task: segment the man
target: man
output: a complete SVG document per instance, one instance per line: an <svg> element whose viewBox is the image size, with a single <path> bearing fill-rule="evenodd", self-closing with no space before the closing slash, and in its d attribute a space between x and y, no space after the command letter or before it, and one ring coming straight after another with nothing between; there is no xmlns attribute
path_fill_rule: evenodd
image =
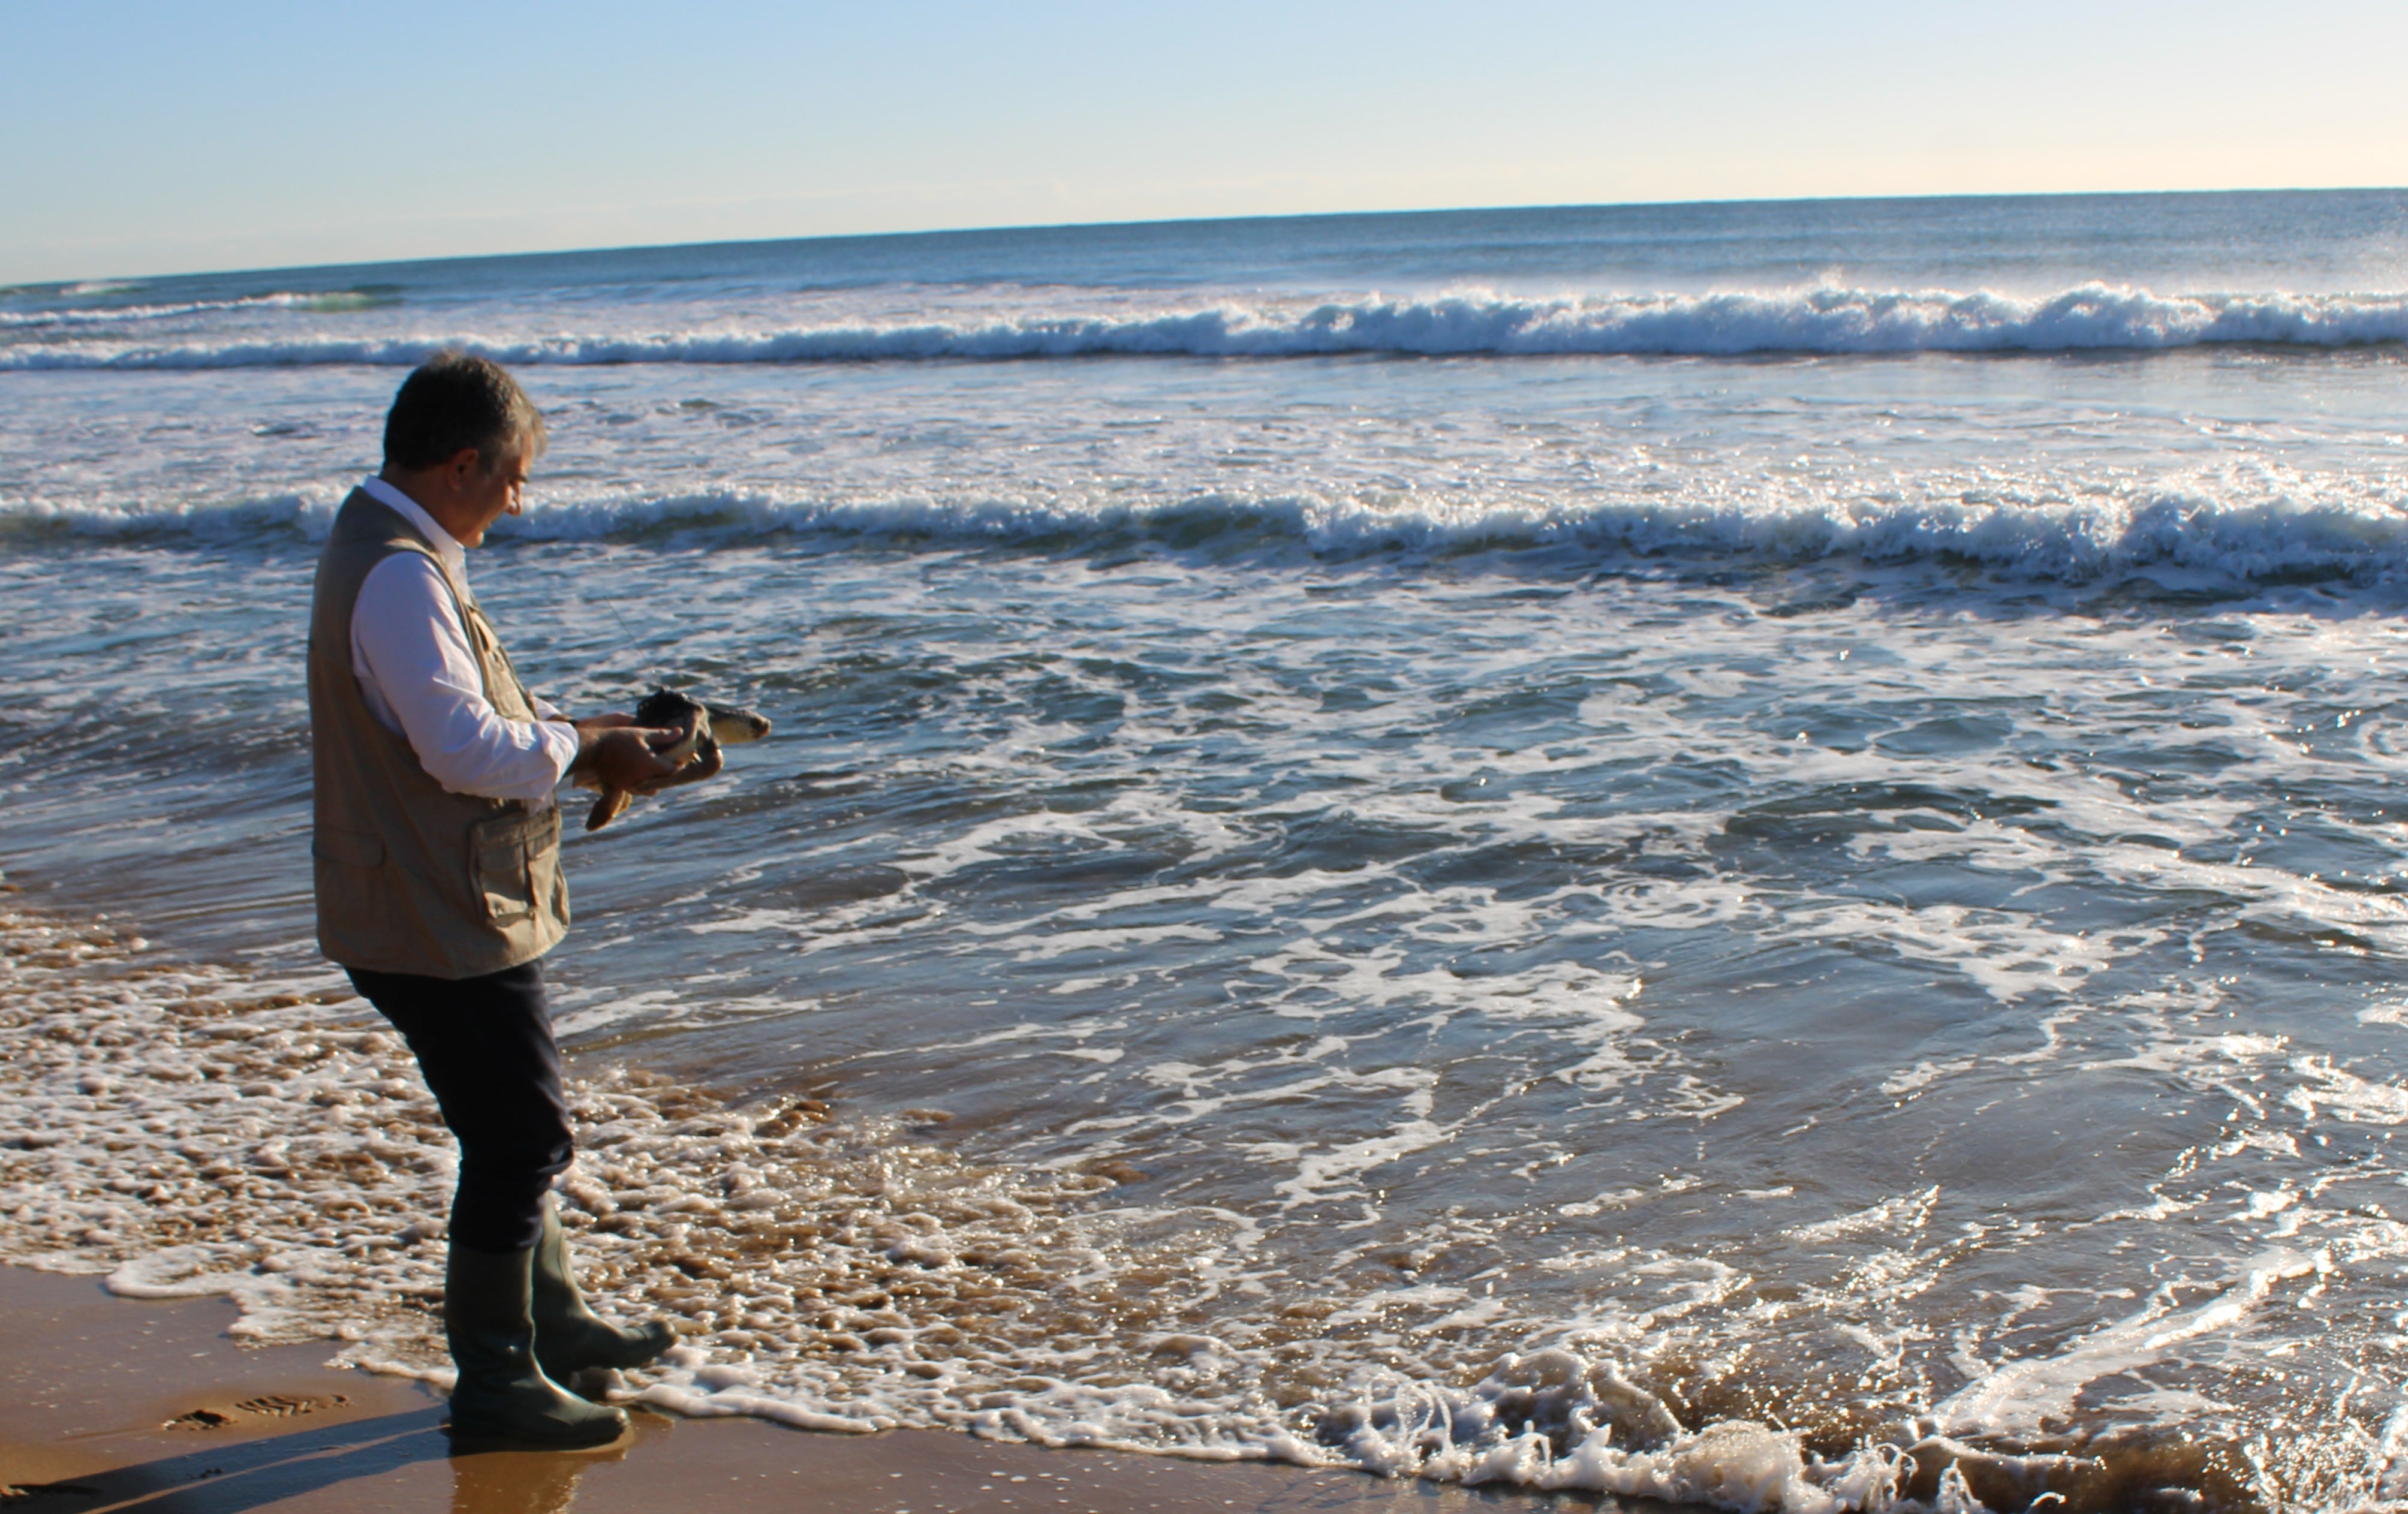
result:
<svg viewBox="0 0 2408 1514"><path fill-rule="evenodd" d="M386 418L383 467L342 504L317 570L308 661L313 750L315 885L321 948L406 1038L462 1152L450 1225L443 1316L458 1379L451 1403L453 1434L554 1445L601 1445L624 1432L625 1415L559 1386L582 1368L633 1366L659 1355L675 1338L658 1321L632 1330L607 1324L585 1307L573 1278L549 1188L571 1160L572 1142L539 963L569 923L553 790L569 774L643 792L672 771L654 751L678 738L614 715L573 722L526 691L466 584L464 554L503 513L517 514L528 469L546 445L545 424L515 380L496 364L446 352L410 374Z"/></svg>

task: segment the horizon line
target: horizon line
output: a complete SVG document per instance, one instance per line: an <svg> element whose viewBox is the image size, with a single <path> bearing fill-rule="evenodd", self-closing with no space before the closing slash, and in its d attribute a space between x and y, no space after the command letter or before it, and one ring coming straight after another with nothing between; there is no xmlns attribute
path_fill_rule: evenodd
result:
<svg viewBox="0 0 2408 1514"><path fill-rule="evenodd" d="M159 272L89 275L0 283L0 297L45 288L177 279L292 274L618 253L765 247L795 243L839 243L989 235L1328 221L1619 209L1673 209L1698 207L1862 205L1982 201L2264 196L2296 194L2408 193L2408 184L2212 188L2208 189L1968 192L1889 194L1703 197L1668 200L1595 201L1090 221L1005 222L977 225L681 241L614 243L348 262L178 269Z"/></svg>

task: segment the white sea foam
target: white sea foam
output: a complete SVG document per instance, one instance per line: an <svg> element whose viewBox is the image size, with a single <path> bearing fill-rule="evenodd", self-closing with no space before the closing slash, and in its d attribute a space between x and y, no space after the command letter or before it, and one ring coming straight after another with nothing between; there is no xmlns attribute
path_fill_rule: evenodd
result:
<svg viewBox="0 0 2408 1514"><path fill-rule="evenodd" d="M897 874L952 898L959 935L1007 964L1061 928L1110 969L1153 970L1160 953L1245 941L1225 969L1240 1004L1336 1018L1216 1053L1132 1055L1146 1082L1178 1095L1147 1114L1099 1104L1098 1143L1031 1170L980 1170L877 1123L798 1123L630 1082L579 1087L593 1168L567 1191L571 1223L612 1307L666 1308L689 1321L695 1352L629 1386L666 1408L953 1426L1043 1441L1337 1462L1423 1475L1654 1493L1765 1509L1947 1504L1928 1452L1878 1435L1818 1460L1801 1431L1684 1411L1685 1429L1642 1439L1620 1380L1659 1402L1688 1362L1723 1373L1738 1350L1845 1364L1904 1412L1958 1386L1928 1364L1947 1288L1982 1252L1920 1182L1832 1203L1820 1160L1780 1151L1787 1197L1758 1241L1832 1259L1794 1301L1756 1296L1747 1262L1630 1244L1729 1189L1684 1172L1637 1187L1599 1173L1545 1211L1565 1235L1449 1215L1401 1239L1372 1218L1389 1185L1499 1136L1512 1164L1575 1154L1491 1090L1572 1089L1600 1152L1670 1124L1709 1135L1759 1107L1699 1044L1648 1044L1639 963L1609 971L1612 934L1719 929L1798 950L1850 941L1973 987L2016 1049L2015 1006L2046 1007L2096 1046L2106 1024L2174 1021L2214 1005L2100 988L2156 926L2074 937L2003 893L1978 907L1862 897L1696 864L1742 832L1728 806L1584 814L1547 791L1616 749L1623 731L1783 778L1786 794L1894 782L1929 788L1887 859L2066 882L2126 862L2099 838L2165 829L2186 845L2233 823L2218 799L2167 816L2091 772L2016 771L2014 821L1956 815L1946 794L1999 791L1995 761L1806 750L1733 707L1759 653L1815 641L1784 620L1726 620L1711 650L1684 623L1568 604L1533 616L1541 640L1493 636L1453 654L1448 682L1489 689L1503 666L1596 640L1596 627L1706 671L1568 701L1556 738L1475 758L1526 792L1420 807L1455 847L1657 843L1662 877L1615 871L1544 891L1410 881L1387 863L1285 873L1199 865L1319 810L1297 798L1179 820L1158 787L1189 778L1176 708L1154 708L1128 757L1154 778L1096 807L1008 818L984 807L915 830ZM132 1289L226 1291L275 1339L351 1331L353 1360L438 1372L424 1308L448 1153L394 1048L358 1021L217 971L160 971L101 945L0 994L30 1013L40 1093L9 1106L62 1139L0 1152L0 1232L15 1258L111 1270ZM2216 1050L2061 1071L2161 1080L2265 1115L2231 1150L2186 1156L2162 1214L2130 1221L2126 1237L2185 1223L2329 1250L2341 1267L2401 1246L2394 1231L2266 1177L2266 1161L2299 1162L2307 1134L2386 1117L2391 1097L2237 1031ZM1212 684L1277 729L1403 739L1332 748L1326 770L1354 782L1348 821L1400 827L1417 817L1405 796L1474 764L1408 687L1383 710L1330 713L1257 667L1235 665ZM1796 697L2000 699L2060 666L2044 632L2014 660L1966 653L1997 645L1947 625L1897 625L1848 663L1794 660L1784 688ZM1266 1110L1281 1140L1248 1153L1267 1203L1209 1214L1132 1203L1080 1165L1133 1152L1113 1143ZM973 911L965 882L1031 848L1093 849L1172 827L1197 874L1062 896L1058 910ZM1145 1046L1157 1022L1136 994L1107 1017L969 1024L922 1051L1000 1070L1009 1057ZM2380 626L2258 616L2258 645L2361 664ZM2217 907L2272 925L2352 900L2290 889L2272 867L2251 881L2211 871L2174 881L2262 889ZM1559 1349L1577 1363L1561 1425L1534 1423L1529 1386L1484 1360ZM2185 1347L2296 1350L2277 1309L2198 1313ZM2018 1321L1951 1358L1979 1366L2063 1354L2043 1326ZM1965 1064L1923 1086L1993 1100L2025 1078L1900 1046L1894 1066ZM1993 1435L2072 1393L2027 1372L1986 1424L1968 1409L1963 1435ZM830 912L736 903L710 929L827 929ZM1291 1282L1300 1251L1317 1267L1308 1311L1233 1304ZM741 860L748 877L809 867L811 844L784 836ZM1438 966L1403 948L1515 951L1545 940L1545 959ZM2195 715L2240 703L2279 726L2282 704L2256 687L2200 693ZM2272 781L2305 759L2255 742L2234 784ZM1432 1259L1486 1246L1510 1255L1439 1277ZM977 669L982 699L1049 671ZM1451 1027L1473 1054L1427 1058L1428 1037ZM1831 857L1881 858L1885 841L1827 846ZM2231 1397L2206 1367L2179 1390ZM1210 927L1198 933L1143 934L1165 918ZM1517 1272L1547 1272L1556 1287L1518 1290ZM2115 1405L2175 1405L2152 1386ZM1852 1069L1871 1093L1885 1065ZM1861 631L1871 610L1831 612Z"/></svg>
<svg viewBox="0 0 2408 1514"><path fill-rule="evenodd" d="M2061 1352L2002 1364L1937 1407L1933 1415L1942 1433L2009 1430L2037 1433L2071 1414L2077 1394L2102 1379L2122 1376L2156 1362L2172 1349L2205 1335L2228 1332L2264 1305L2281 1284L2331 1270L2331 1258L2282 1248L2251 1261L2238 1278L2206 1302L2186 1308L2173 1307L2171 1287L2143 1309L2076 1342Z"/></svg>
<svg viewBox="0 0 2408 1514"><path fill-rule="evenodd" d="M1521 1329L1511 1299L1457 1281L1335 1287L1353 1256L1329 1256L1322 1303L1199 1331L1194 1309L1255 1277L1262 1227L1240 1214L1188 1216L1179 1256L1145 1239L1175 1211L1112 1207L1106 1178L980 1169L800 1105L733 1109L655 1080L616 1078L574 1089L587 1151L561 1192L593 1293L605 1307L680 1317L686 1341L657 1367L627 1375L623 1397L687 1415L749 1415L830 1433L917 1423L1032 1441L1359 1467L1386 1475L1618 1493L1767 1514L1973 1507L1976 1484L2000 1507L2110 1477L2100 1459L2000 1455L1933 1437L1904 1421L1834 1458L1809 1451L1798 1431L1728 1418L1688 1429L1627 1361L1744 1293L1748 1278L1727 1264L1623 1247L1543 1260L1558 1275L1661 1279L1658 1304L1634 1314L1605 1302L1569 1328L1585 1346L1508 1351L1485 1372L1457 1378L1346 1364L1349 1337L1365 1329L1427 1340ZM0 1149L0 1257L49 1267L107 1273L113 1290L142 1298L223 1294L240 1305L246 1339L334 1338L350 1364L448 1382L432 1316L452 1161L432 1108L387 1032L315 1001L339 997L323 975L280 984L159 959L109 931L19 913L4 918L0 1014L18 1054L0 1067L13 1120ZM1985 1434L2043 1420L2086 1382L2240 1325L2277 1282L2332 1265L2285 1252L2219 1298L2175 1312L2157 1305L2057 1357L2000 1367L1933 1413L1943 1430ZM1815 1244L1925 1229L1936 1191L1803 1228ZM1265 1368L1297 1352L1339 1380L1302 1413L1265 1402ZM1325 1185L1444 1134L1424 1117L1302 1178ZM1869 1259L1899 1297L1928 1288L1945 1251ZM2353 1261L2408 1253L2408 1226L2365 1222L2338 1250ZM1426 1077L1357 1079L1394 1085L1414 1107ZM1901 1349L1851 1324L1876 1356Z"/></svg>
<svg viewBox="0 0 2408 1514"><path fill-rule="evenodd" d="M463 331L385 336L297 336L149 344L119 338L22 343L0 349L0 370L91 368L168 369L319 365L413 365L448 345L514 365L802 364L1132 356L1277 357L1364 353L1431 356L1727 355L1770 352L1859 354L2153 350L2236 343L2326 348L2397 342L2408 337L2408 293L2170 293L2093 283L2038 297L1975 291L1836 288L1526 298L1473 290L1424 298L1373 298L1326 303L1236 303L1109 315L1022 311L987 320L631 334L573 333L505 337Z"/></svg>

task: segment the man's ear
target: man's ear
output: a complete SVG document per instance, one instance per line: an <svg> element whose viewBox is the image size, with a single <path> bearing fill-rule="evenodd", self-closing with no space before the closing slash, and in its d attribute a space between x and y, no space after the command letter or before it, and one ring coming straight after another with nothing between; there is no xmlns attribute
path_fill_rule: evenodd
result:
<svg viewBox="0 0 2408 1514"><path fill-rule="evenodd" d="M463 490L474 479L481 476L481 455L479 448L462 448L443 464L446 480L455 490Z"/></svg>

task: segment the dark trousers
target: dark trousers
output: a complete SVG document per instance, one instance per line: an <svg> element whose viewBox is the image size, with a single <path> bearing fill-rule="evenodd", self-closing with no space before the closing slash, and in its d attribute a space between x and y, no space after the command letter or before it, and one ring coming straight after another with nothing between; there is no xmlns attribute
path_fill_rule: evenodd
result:
<svg viewBox="0 0 2408 1514"><path fill-rule="evenodd" d="M449 1226L452 1242L481 1251L505 1252L534 1247L541 1233L544 1198L552 1180L571 1164L573 1146L557 1050L538 961L495 973L459 980L347 969L353 985L403 1034L460 1148L459 1178Z"/></svg>

